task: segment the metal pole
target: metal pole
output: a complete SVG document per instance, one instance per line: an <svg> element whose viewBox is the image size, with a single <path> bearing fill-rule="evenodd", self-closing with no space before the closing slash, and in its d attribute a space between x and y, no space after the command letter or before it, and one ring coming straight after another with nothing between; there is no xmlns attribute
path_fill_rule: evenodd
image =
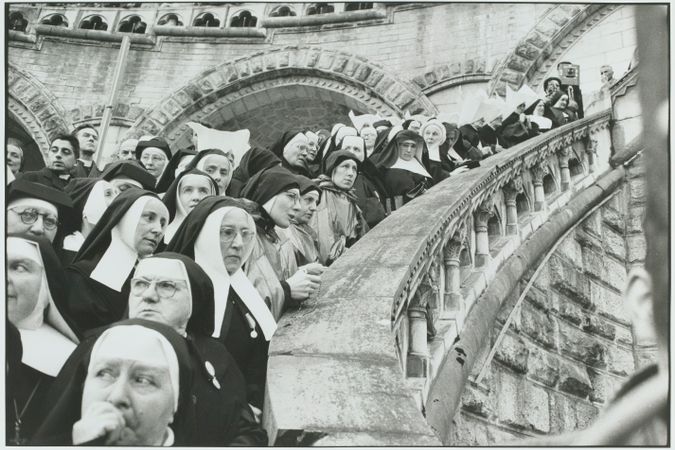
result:
<svg viewBox="0 0 675 450"><path fill-rule="evenodd" d="M106 105L105 106L99 132L99 138L96 153L96 164L100 169L103 156L103 149L106 136L112 116L112 112L118 97L118 93L125 67L126 63L126 59L130 48L130 40L129 36L123 36L114 74L112 88Z"/></svg>

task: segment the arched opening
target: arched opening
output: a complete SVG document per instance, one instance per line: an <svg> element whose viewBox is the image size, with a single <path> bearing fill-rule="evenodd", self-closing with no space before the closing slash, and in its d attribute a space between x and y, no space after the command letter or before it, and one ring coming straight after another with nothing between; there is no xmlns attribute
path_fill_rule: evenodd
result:
<svg viewBox="0 0 675 450"><path fill-rule="evenodd" d="M133 15L125 18L120 22L118 29L119 32L139 34L144 34L146 30L147 26L146 22L142 21L141 17L137 15Z"/></svg>
<svg viewBox="0 0 675 450"><path fill-rule="evenodd" d="M64 15L60 14L51 14L41 19L40 23L46 25L56 26L61 27L68 27L68 21Z"/></svg>
<svg viewBox="0 0 675 450"><path fill-rule="evenodd" d="M354 11L372 9L373 7L373 3L371 2L350 2L345 4L345 11Z"/></svg>
<svg viewBox="0 0 675 450"><path fill-rule="evenodd" d="M158 21L157 24L161 26L183 26L182 18L178 15L173 13L163 15Z"/></svg>
<svg viewBox="0 0 675 450"><path fill-rule="evenodd" d="M527 216L529 215L530 211L530 207L528 199L524 192L516 195L516 208L518 220L518 224L522 224Z"/></svg>
<svg viewBox="0 0 675 450"><path fill-rule="evenodd" d="M491 253L496 250L499 246L500 241L504 233L502 227L502 223L501 218L498 212L495 207L493 215L488 219L487 228L489 247Z"/></svg>
<svg viewBox="0 0 675 450"><path fill-rule="evenodd" d="M220 20L215 17L212 13L205 12L197 16L193 22L193 26L198 27L220 27Z"/></svg>
<svg viewBox="0 0 675 450"><path fill-rule="evenodd" d="M25 32L28 24L28 22L24 17L22 13L17 11L9 13L8 20L8 29L11 30L21 32Z"/></svg>
<svg viewBox="0 0 675 450"><path fill-rule="evenodd" d="M464 247L460 253L459 261L460 267L460 284L462 284L467 277L471 274L472 268L472 263L471 254L468 248Z"/></svg>
<svg viewBox="0 0 675 450"><path fill-rule="evenodd" d="M548 198L553 195L556 191L556 186L555 181L552 175L548 174L543 177L543 186L545 197Z"/></svg>
<svg viewBox="0 0 675 450"><path fill-rule="evenodd" d="M270 13L270 17L285 17L296 16L296 15L295 11L288 6L287 5L283 5L276 8Z"/></svg>
<svg viewBox="0 0 675 450"><path fill-rule="evenodd" d="M329 4L323 3L316 3L309 6L306 11L306 15L313 15L329 13L333 13L335 10L334 6Z"/></svg>
<svg viewBox="0 0 675 450"><path fill-rule="evenodd" d="M21 125L8 115L5 120L6 128L6 134L7 138L12 138L17 140L22 148L24 157L23 170L26 171L32 171L41 169L45 166L44 159L38 145L31 136Z"/></svg>
<svg viewBox="0 0 675 450"><path fill-rule="evenodd" d="M257 17L253 16L250 11L243 11L237 15L233 16L230 21L230 27L255 27L257 24Z"/></svg>
<svg viewBox="0 0 675 450"><path fill-rule="evenodd" d="M573 178L581 176L584 174L583 166L577 158L571 158L568 163L571 178Z"/></svg>
<svg viewBox="0 0 675 450"><path fill-rule="evenodd" d="M83 29L104 31L108 30L108 24L102 16L98 15L92 15L83 19L80 23L79 29Z"/></svg>

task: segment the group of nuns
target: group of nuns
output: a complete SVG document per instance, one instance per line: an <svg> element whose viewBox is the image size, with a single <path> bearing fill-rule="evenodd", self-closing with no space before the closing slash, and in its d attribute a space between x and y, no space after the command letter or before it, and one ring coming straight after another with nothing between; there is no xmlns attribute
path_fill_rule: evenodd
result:
<svg viewBox="0 0 675 450"><path fill-rule="evenodd" d="M546 130L546 111L520 91L511 95L512 108L504 122L494 108L480 108L471 121L461 126L438 119L415 116L395 125L388 119L352 121L354 126L336 124L332 130L288 130L268 149L255 148L198 125L190 147L173 152L161 137L152 136L125 143L116 160L85 178L63 175L62 164L23 174L22 150L13 141L8 147L8 172L13 180L7 185L7 394L6 417L7 443L17 445L100 445L183 446L268 445L261 421L267 372L268 346L282 314L318 292L323 271L372 227L443 179L479 165L480 160ZM60 137L77 147L76 137ZM65 183L61 190L52 183Z"/></svg>

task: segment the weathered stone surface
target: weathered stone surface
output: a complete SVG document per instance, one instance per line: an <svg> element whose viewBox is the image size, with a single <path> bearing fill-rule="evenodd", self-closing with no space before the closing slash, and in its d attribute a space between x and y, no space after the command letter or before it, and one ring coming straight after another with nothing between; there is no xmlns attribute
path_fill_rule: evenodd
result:
<svg viewBox="0 0 675 450"><path fill-rule="evenodd" d="M599 318L595 316L589 316L584 322L582 327L584 331L602 336L610 340L614 340L616 333L616 327L607 321Z"/></svg>
<svg viewBox="0 0 675 450"><path fill-rule="evenodd" d="M560 364L557 355L553 355L541 350L531 350L528 362L528 375L529 377L542 383L547 386L552 387L556 385L559 377L559 366Z"/></svg>
<svg viewBox="0 0 675 450"><path fill-rule="evenodd" d="M463 414L458 414L453 421L452 430L452 436L451 445L458 446L486 446L491 444L488 440L488 430L489 428L484 422L474 419Z"/></svg>
<svg viewBox="0 0 675 450"><path fill-rule="evenodd" d="M639 233L643 232L643 222L645 215L645 207L643 206L635 205L630 208L629 214L626 225L627 225L626 232L629 233Z"/></svg>
<svg viewBox="0 0 675 450"><path fill-rule="evenodd" d="M529 352L522 339L506 333L495 355L495 359L517 373L523 373L527 372L527 368Z"/></svg>
<svg viewBox="0 0 675 450"><path fill-rule="evenodd" d="M633 336L632 332L629 327L624 326L620 325L615 328L616 330L616 342L626 345L633 345Z"/></svg>
<svg viewBox="0 0 675 450"><path fill-rule="evenodd" d="M645 180L641 178L634 178L629 181L630 190L629 188L630 194L630 198L631 202L645 202L646 190Z"/></svg>
<svg viewBox="0 0 675 450"><path fill-rule="evenodd" d="M588 317L581 308L575 304L566 300L563 296L561 298L559 313L562 318L570 322L575 325L579 325Z"/></svg>
<svg viewBox="0 0 675 450"><path fill-rule="evenodd" d="M610 400L621 385L621 381L618 379L609 375L593 370L589 370L589 375L593 389L590 395L590 400L596 402L604 403Z"/></svg>
<svg viewBox="0 0 675 450"><path fill-rule="evenodd" d="M590 404L583 402L579 402L575 404L575 409L576 429L586 429L597 418L599 412L598 408Z"/></svg>
<svg viewBox="0 0 675 450"><path fill-rule="evenodd" d="M601 237L602 218L602 214L599 210L587 218L582 224L582 228L589 233L598 237Z"/></svg>
<svg viewBox="0 0 675 450"><path fill-rule="evenodd" d="M556 348L556 333L555 322L549 315L533 309L526 308L521 312L522 328L523 332L542 345L549 348Z"/></svg>
<svg viewBox="0 0 675 450"><path fill-rule="evenodd" d="M623 231L625 227L625 218L623 214L611 208L603 208L603 218L604 222L619 231Z"/></svg>
<svg viewBox="0 0 675 450"><path fill-rule="evenodd" d="M608 353L608 369L613 373L624 376L631 374L635 371L635 363L632 352L626 349L621 348L617 346L610 346Z"/></svg>
<svg viewBox="0 0 675 450"><path fill-rule="evenodd" d="M567 361L561 361L560 370L560 390L582 398L587 398L592 389L591 380L583 367Z"/></svg>
<svg viewBox="0 0 675 450"><path fill-rule="evenodd" d="M593 281L590 281L590 294L592 303L599 314L618 321L629 326L630 323L624 303L623 298L617 293Z"/></svg>
<svg viewBox="0 0 675 450"><path fill-rule="evenodd" d="M545 433L550 431L549 404L548 394L546 390L533 384L526 383L524 391L523 416L525 426L530 429Z"/></svg>
<svg viewBox="0 0 675 450"><path fill-rule="evenodd" d="M487 417L493 412L493 408L487 395L478 389L468 386L465 390L462 396L462 407L467 411L480 416Z"/></svg>
<svg viewBox="0 0 675 450"><path fill-rule="evenodd" d="M618 233L607 227L603 227L603 238L604 248L606 252L616 257L621 260L625 260L626 254L626 244L624 239L622 235Z"/></svg>
<svg viewBox="0 0 675 450"><path fill-rule="evenodd" d="M570 234L561 244L558 248L556 252L559 256L560 255L573 263L573 265L579 269L582 269L583 267L582 251L581 246L578 241L574 238L574 234Z"/></svg>
<svg viewBox="0 0 675 450"><path fill-rule="evenodd" d="M505 371L500 371L499 382L499 390L497 393L497 417L500 422L504 424L519 427L523 427L522 418L522 410L521 406L523 398L523 393L521 387L523 379L510 374Z"/></svg>
<svg viewBox="0 0 675 450"><path fill-rule="evenodd" d="M626 237L627 251L627 260L630 262L637 262L644 261L646 257L646 242L645 238L643 234L633 234Z"/></svg>
<svg viewBox="0 0 675 450"><path fill-rule="evenodd" d="M568 263L563 262L563 260L555 256L550 258L548 265L551 285L567 296L571 300L585 307L590 306L590 295L588 283L582 273L575 269Z"/></svg>
<svg viewBox="0 0 675 450"><path fill-rule="evenodd" d="M606 346L591 335L585 333L578 329L563 322L559 322L560 340L559 347L562 352L571 356L591 366L603 368L607 366L607 350Z"/></svg>

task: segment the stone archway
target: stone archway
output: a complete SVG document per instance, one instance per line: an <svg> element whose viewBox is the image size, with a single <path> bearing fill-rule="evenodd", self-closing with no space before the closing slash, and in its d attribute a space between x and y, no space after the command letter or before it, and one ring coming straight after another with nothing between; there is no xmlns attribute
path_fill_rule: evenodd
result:
<svg viewBox="0 0 675 450"><path fill-rule="evenodd" d="M411 113L436 114L437 110L416 85L401 80L361 57L347 53L308 47L286 47L254 54L219 65L204 72L166 98L157 106L145 112L135 123L129 134L137 136L144 134L163 135L171 144L178 144L186 140L187 120L199 121L222 128L224 124L235 126L237 122L244 123L256 112L264 112L269 108L286 100L286 108L293 109L293 100L304 99L318 109L328 103L343 107L338 113L343 114L350 109L360 113L370 112L385 115L403 114L406 110ZM258 135L258 140L267 140ZM256 140L255 132L251 139Z"/></svg>
<svg viewBox="0 0 675 450"><path fill-rule="evenodd" d="M605 4L579 5L561 5L553 7L542 17L536 25L494 71L489 86L490 96L494 93L504 96L506 84L517 90L524 82L534 89L541 83L552 64L557 60L564 51L580 38L591 28L621 5Z"/></svg>
<svg viewBox="0 0 675 450"><path fill-rule="evenodd" d="M68 132L73 126L65 119L66 114L56 98L37 80L30 75L11 64L8 64L7 81L8 104L7 108L8 124L19 127L32 139L33 143L26 143L28 151L33 148L39 151L42 158L48 150L51 140L56 134ZM38 156L31 154L27 156L27 162L41 163Z"/></svg>

